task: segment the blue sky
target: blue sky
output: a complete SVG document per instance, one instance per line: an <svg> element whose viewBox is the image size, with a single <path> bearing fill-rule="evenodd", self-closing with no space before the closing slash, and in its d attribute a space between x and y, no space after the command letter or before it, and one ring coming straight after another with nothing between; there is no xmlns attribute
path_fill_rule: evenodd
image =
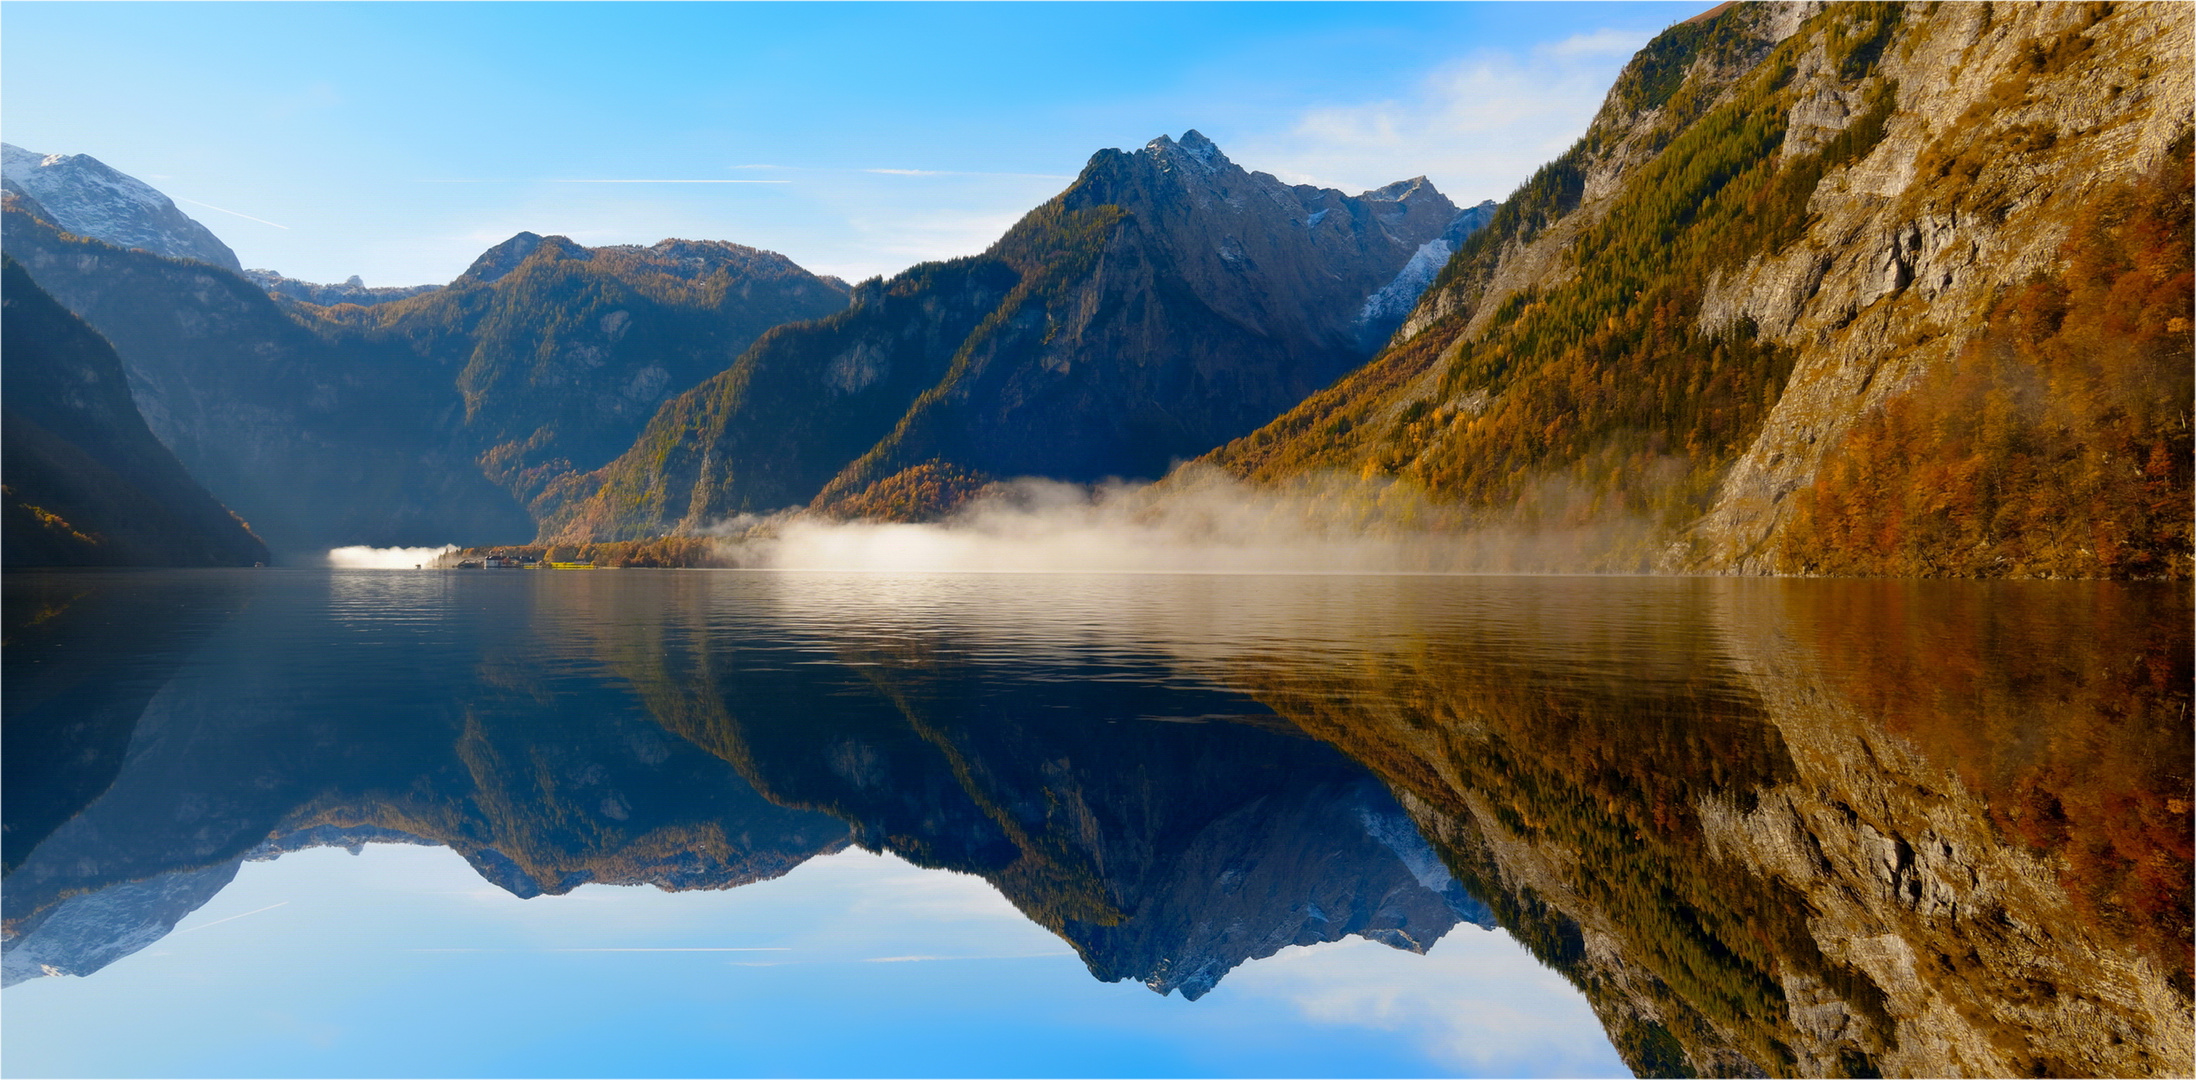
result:
<svg viewBox="0 0 2196 1080"><path fill-rule="evenodd" d="M233 884L157 943L86 978L40 978L7 989L4 1071L17 1076L1247 1075L1252 1076L1628 1076L1582 996L1504 934L1460 924L1422 957L1353 938L1246 963L1198 1002L1094 980L1065 943L1022 917L987 882L856 850L812 860L780 879L720 892L669 894L645 887L585 886L569 895L520 900L486 883L449 850L395 846L307 851L244 866ZM128 1037L115 1037L116 1017L128 1017Z"/></svg>
<svg viewBox="0 0 2196 1080"><path fill-rule="evenodd" d="M0 137L37 152L87 153L159 187L255 265L316 281L362 275L370 285L449 280L485 248L520 230L566 234L586 244L647 243L669 236L730 240L783 252L809 268L854 279L982 249L1019 216L1067 184L1093 151L1199 128L1244 166L1353 192L1422 173L1460 203L1501 197L1579 134L1617 70L1653 34L1709 3L1267 4L29 3L0 5Z"/></svg>

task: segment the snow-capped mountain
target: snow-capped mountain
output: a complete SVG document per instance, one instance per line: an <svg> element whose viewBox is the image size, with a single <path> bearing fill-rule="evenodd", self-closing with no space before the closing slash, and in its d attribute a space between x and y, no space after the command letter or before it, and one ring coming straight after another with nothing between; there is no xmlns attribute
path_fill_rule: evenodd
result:
<svg viewBox="0 0 2196 1080"><path fill-rule="evenodd" d="M125 248L138 248L169 257L193 259L241 273L242 268L234 252L202 224L185 214L162 192L87 155L44 155L0 142L0 170L8 187L32 197L59 228Z"/></svg>
<svg viewBox="0 0 2196 1080"><path fill-rule="evenodd" d="M1423 294L1465 239L1492 220L1497 203L1491 199L1461 210L1441 235L1424 243L1392 281L1368 298L1358 317L1361 343L1369 350L1377 350L1400 327Z"/></svg>

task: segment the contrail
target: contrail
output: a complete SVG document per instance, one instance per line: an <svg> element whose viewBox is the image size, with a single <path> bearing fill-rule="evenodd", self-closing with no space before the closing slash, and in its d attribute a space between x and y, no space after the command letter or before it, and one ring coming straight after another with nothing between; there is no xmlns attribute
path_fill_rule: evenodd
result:
<svg viewBox="0 0 2196 1080"><path fill-rule="evenodd" d="M542 183L555 184L765 184L780 185L794 183L788 180L732 179L653 179L591 178L573 179L553 178L538 180L510 179L416 179L407 182L434 184L478 184L482 185Z"/></svg>
<svg viewBox="0 0 2196 1080"><path fill-rule="evenodd" d="M923 955L893 956L865 958L864 963L894 963L963 960L1001 960L1074 956L1074 951L1064 951L1018 954L978 955L965 956Z"/></svg>
<svg viewBox="0 0 2196 1080"><path fill-rule="evenodd" d="M789 184L793 181L782 180L723 179L551 179L542 182L564 184Z"/></svg>
<svg viewBox="0 0 2196 1080"><path fill-rule="evenodd" d="M258 909L212 921L204 924L172 932L176 934L192 932L223 923L276 908L286 905L290 901L282 901Z"/></svg>
<svg viewBox="0 0 2196 1080"><path fill-rule="evenodd" d="M789 947L594 947L592 948L561 948L546 950L554 952L755 952L792 951Z"/></svg>
<svg viewBox="0 0 2196 1080"><path fill-rule="evenodd" d="M906 176L962 176L1024 178L1056 180L1075 180L1073 175L1010 172L908 169L896 168L867 168L859 171L874 174Z"/></svg>
<svg viewBox="0 0 2196 1080"><path fill-rule="evenodd" d="M290 227L248 215L191 199L179 197L179 201L202 207L288 231Z"/></svg>

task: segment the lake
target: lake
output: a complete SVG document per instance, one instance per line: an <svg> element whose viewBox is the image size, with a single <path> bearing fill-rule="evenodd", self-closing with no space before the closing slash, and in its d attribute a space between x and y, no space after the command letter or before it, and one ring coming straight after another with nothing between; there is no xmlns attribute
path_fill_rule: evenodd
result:
<svg viewBox="0 0 2196 1080"><path fill-rule="evenodd" d="M2191 597L2185 585L1366 575L273 570L8 574L5 587L5 1070L10 1076L797 1075L1600 1075L1717 1073L2183 1075L2191 1071Z"/></svg>

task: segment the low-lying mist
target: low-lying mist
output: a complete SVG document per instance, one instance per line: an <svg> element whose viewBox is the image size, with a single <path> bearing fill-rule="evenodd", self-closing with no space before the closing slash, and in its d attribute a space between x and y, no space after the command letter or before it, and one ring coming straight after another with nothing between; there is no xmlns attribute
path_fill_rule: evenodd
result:
<svg viewBox="0 0 2196 1080"><path fill-rule="evenodd" d="M435 566L443 555L459 550L454 546L447 545L440 547L395 548L377 548L365 546L351 546L336 548L327 552L326 560L328 567L342 569L409 569Z"/></svg>
<svg viewBox="0 0 2196 1080"><path fill-rule="evenodd" d="M591 562L606 566L704 566L795 571L914 573L1496 573L1641 571L1653 546L1653 530L1641 519L1598 513L1596 501L1554 480L1534 492L1534 517L1560 523L1554 527L1475 527L1462 507L1433 502L1406 484L1338 475L1298 478L1283 486L1248 485L1208 466L1183 466L1158 483L1081 485L1032 479L992 484L944 520L925 523L837 521L803 509L726 520L698 535L672 539L484 548L339 548L327 555L331 567L400 569L445 566L495 550L559 562Z"/></svg>
<svg viewBox="0 0 2196 1080"><path fill-rule="evenodd" d="M944 521L922 524L836 522L798 514L749 527L745 538L725 541L730 564L785 570L952 572L1410 573L1602 570L1609 552L1635 545L1645 527L1629 521L1543 531L1468 529L1456 507L1439 505L1398 484L1343 477L1313 477L1279 488L1252 486L1204 466L1185 466L1158 483L1084 486L1029 479L994 486Z"/></svg>

